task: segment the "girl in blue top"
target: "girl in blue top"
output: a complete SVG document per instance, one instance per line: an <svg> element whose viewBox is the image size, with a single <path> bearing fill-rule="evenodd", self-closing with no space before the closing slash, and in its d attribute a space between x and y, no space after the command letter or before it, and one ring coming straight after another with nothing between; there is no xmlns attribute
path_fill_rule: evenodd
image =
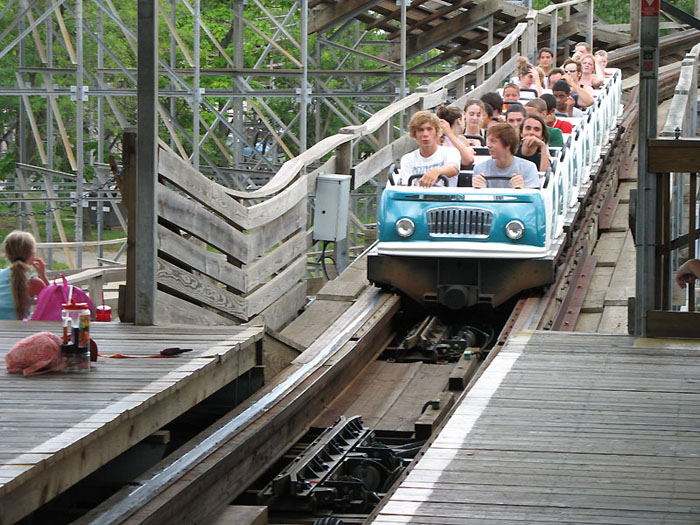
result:
<svg viewBox="0 0 700 525"><path fill-rule="evenodd" d="M36 296L48 283L45 272L45 265L42 259L35 257L36 241L30 233L15 230L6 236L4 243L5 255L10 263L9 267L0 271L0 319L11 319L20 320L25 318L29 313L32 297Z"/></svg>

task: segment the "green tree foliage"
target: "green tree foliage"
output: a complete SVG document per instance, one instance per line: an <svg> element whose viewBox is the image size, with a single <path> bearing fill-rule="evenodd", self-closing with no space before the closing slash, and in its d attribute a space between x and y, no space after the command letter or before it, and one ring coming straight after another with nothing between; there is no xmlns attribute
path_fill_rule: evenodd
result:
<svg viewBox="0 0 700 525"><path fill-rule="evenodd" d="M301 36L298 11L291 11L292 3L280 0L265 0L263 9L249 1L243 11L248 24L243 27L242 67L280 70L279 76L253 75L246 78L249 89L288 92L290 96L270 97L262 103L250 97L242 106L251 129L245 131L250 140L273 141L261 120L266 119L295 154L299 148L284 130L288 126L297 135L300 106L293 93L301 87L299 75L286 75L285 70L299 70ZM333 134L349 122L362 121L376 108L393 100L399 77L387 80L371 71L391 69L384 64L337 47L323 46L319 55L315 51L318 34L309 36L310 68L332 71L339 68L367 71L365 76L330 74L311 79L314 94L336 89L338 96L326 99L318 98L309 108L307 145L316 141L316 119L322 136ZM21 64L19 45L0 59L0 85L11 89L17 86L16 74L24 67L22 77L26 87L56 86L60 94L54 98L69 140L74 146L76 139L76 106L68 91L76 83L73 73L40 74L39 68L73 69L76 30L75 2L68 0L58 11L71 41L66 43L56 13L38 27L36 33L24 38ZM137 0L128 0L114 4L117 13L112 13L109 2L83 2L85 84L92 90L107 88L135 89ZM225 70L231 68L234 57L234 8L231 0L202 0L200 18L217 43L203 30L200 35L199 64L202 69L200 83L207 103L228 118L232 115L232 99L225 94L241 88ZM85 104L84 146L86 157L78 162L118 152L122 129L119 113L125 125L136 125L136 97L122 92L107 99L92 95ZM193 85L193 74L184 72L194 67L193 0L181 0L173 4L162 0L159 27L160 58L163 64L179 72L185 84ZM15 139L20 117L20 96L0 96L0 178L13 173L13 159L18 157ZM171 98L164 96L159 101L172 126L160 125L162 140L180 142L189 154L194 146L187 141L195 123L192 102L188 97ZM21 24L13 26L16 18L25 8L23 2L11 2L0 20L0 50L4 48L18 36ZM629 21L629 1L596 1L596 13L608 23L625 23ZM206 106L200 106L201 135L209 125L222 144L230 145L233 135ZM49 130L50 99L33 95L28 100L40 134L45 137ZM374 30L360 36L369 43L360 49L368 55L383 56L390 47L382 44L389 38L383 31ZM59 134L59 122L53 117L54 169L73 172ZM218 165L230 165L230 159L214 140L206 140L202 147L202 154ZM23 160L31 164L43 164L28 125L27 138L21 148ZM365 108L344 92L383 90L386 94L367 99ZM344 31L334 39L335 43L352 49L360 35L353 30ZM186 91L188 86L161 74L159 87L165 91ZM35 19L52 5L51 0L39 0L30 11ZM105 114L104 137L98 137L96 124L100 111ZM693 10L693 0L675 0L674 4L689 12ZM428 55L413 58L408 67L416 66L439 52L431 51ZM412 88L430 79L408 76L408 88ZM455 63L433 67L436 78ZM549 4L549 0L534 0L534 7L539 9ZM51 52L47 53L49 27L51 31ZM270 41L279 47L268 51ZM42 56L50 58L50 63L42 61ZM212 96L218 90L222 96Z"/></svg>
<svg viewBox="0 0 700 525"><path fill-rule="evenodd" d="M612 24L625 24L630 22L630 0L614 0L610 1L599 1L594 3L594 8L595 14L607 23ZM670 0L668 2L690 14L694 13L694 4L695 0ZM548 0L533 0L533 9L541 9L555 3Z"/></svg>

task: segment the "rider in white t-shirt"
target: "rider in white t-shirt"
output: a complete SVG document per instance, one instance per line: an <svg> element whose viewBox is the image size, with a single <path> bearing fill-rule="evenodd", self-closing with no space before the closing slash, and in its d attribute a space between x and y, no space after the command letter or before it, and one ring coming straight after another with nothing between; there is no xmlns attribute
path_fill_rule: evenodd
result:
<svg viewBox="0 0 700 525"><path fill-rule="evenodd" d="M414 175L421 175L417 185L424 187L431 187L435 185L440 175L446 177L450 186L456 186L461 159L459 150L453 147L439 145L439 140L442 133L442 128L438 117L429 111L419 111L412 118L409 124L409 134L419 143L419 149L406 154L401 158L400 167L400 180L399 184L404 185L408 184L409 178Z"/></svg>

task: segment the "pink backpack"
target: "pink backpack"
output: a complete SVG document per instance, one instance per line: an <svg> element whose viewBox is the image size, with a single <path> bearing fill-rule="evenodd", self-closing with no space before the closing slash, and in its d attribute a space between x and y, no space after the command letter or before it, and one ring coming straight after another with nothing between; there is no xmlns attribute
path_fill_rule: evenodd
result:
<svg viewBox="0 0 700 525"><path fill-rule="evenodd" d="M87 303L91 311L91 317L94 318L95 312L94 304L87 294L78 287L67 284L66 276L62 276L63 284L51 284L42 289L37 296L37 303L30 320L57 321L61 320L62 304L79 303Z"/></svg>

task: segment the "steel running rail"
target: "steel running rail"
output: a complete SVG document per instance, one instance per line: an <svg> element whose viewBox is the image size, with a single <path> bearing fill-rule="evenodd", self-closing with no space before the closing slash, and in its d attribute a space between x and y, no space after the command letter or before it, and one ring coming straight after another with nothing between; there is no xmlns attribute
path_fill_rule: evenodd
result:
<svg viewBox="0 0 700 525"><path fill-rule="evenodd" d="M256 402L201 442L201 444L187 452L151 477L107 509L94 514L90 512L77 523L118 523L126 519L162 491L176 481L194 466L213 453L224 443L228 441L235 435L240 433L255 420L263 415L305 379L312 375L325 362L344 346L364 323L371 319L380 303L382 295L377 289L369 288L341 319L341 323L336 322L333 326L344 324L338 331L329 332L333 334L329 341L322 341L323 347L313 359L306 363L266 393Z"/></svg>

